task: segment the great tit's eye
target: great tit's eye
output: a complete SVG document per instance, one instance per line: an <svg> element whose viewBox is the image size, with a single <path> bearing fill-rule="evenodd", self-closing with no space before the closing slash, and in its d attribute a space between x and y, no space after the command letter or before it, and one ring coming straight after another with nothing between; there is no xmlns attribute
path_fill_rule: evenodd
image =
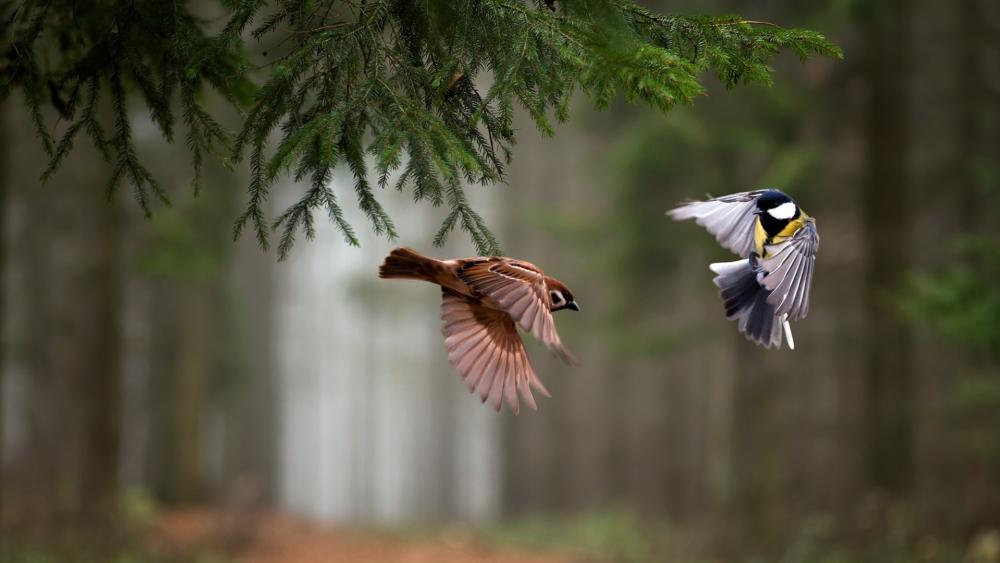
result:
<svg viewBox="0 0 1000 563"><path fill-rule="evenodd" d="M557 306L565 302L562 295L559 291L552 290L554 291L550 291L550 297L553 304Z"/></svg>

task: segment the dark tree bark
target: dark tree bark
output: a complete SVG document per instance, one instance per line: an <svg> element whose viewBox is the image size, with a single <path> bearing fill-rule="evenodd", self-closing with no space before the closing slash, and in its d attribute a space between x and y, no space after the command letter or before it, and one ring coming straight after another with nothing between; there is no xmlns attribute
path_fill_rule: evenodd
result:
<svg viewBox="0 0 1000 563"><path fill-rule="evenodd" d="M990 90L989 82L1000 76L990 63L991 41L1000 49L1000 36L991 37L990 28L989 0L960 0L954 4L958 14L958 42L954 60L957 88L957 144L955 156L956 199L959 225L963 235L997 237L996 222L991 220L989 180L982 178L982 169L995 165L995 155L1000 154L1000 96ZM1000 511L1000 489L995 482L999 462L995 457L972 453L970 461L967 457L971 452L967 448L959 460L953 454L947 457L953 464L949 476L962 482L964 512L963 516L963 531L975 530L983 522L995 521Z"/></svg>
<svg viewBox="0 0 1000 563"><path fill-rule="evenodd" d="M117 210L101 197L110 170L94 151L74 160L42 190L37 185L37 154L24 150L22 145L8 149L20 166L10 167L4 177L7 203L17 206L10 235L16 243L5 261L16 274L4 315L13 317L11 360L18 368L5 375L10 378L7 390L17 390L18 404L7 401L5 407L16 409L18 434L9 451L3 473L5 482L4 513L7 524L50 536L86 531L108 532L116 506L121 424L122 341L119 322L123 269L119 243L123 239ZM13 116L12 132L24 134L31 129L24 116Z"/></svg>
<svg viewBox="0 0 1000 563"><path fill-rule="evenodd" d="M6 330L6 284L7 200L7 183L8 179L7 170L8 161L7 156L6 129L3 117L4 106L0 104L0 531L5 525L5 489L6 483L5 474L6 452L5 447L6 443L5 420L7 411L5 407L6 395L5 391L6 377Z"/></svg>
<svg viewBox="0 0 1000 563"><path fill-rule="evenodd" d="M121 317L123 289L121 249L119 243L122 234L120 211L111 201L102 206L99 215L98 234L95 238L94 287L95 301L89 305L94 309L96 334L94 342L92 380L86 385L89 416L89 439L82 496L84 517L110 523L114 517L118 489L119 463L122 429L122 361L123 357Z"/></svg>
<svg viewBox="0 0 1000 563"><path fill-rule="evenodd" d="M983 149L982 123L984 119L983 113L987 89L982 61L982 52L985 47L986 18L979 0L961 0L956 3L959 15L959 41L956 64L958 72L958 149L956 163L959 182L959 211L965 227L971 231L977 230L982 220L982 199L975 169L980 160L988 158Z"/></svg>
<svg viewBox="0 0 1000 563"><path fill-rule="evenodd" d="M171 500L182 503L189 503L200 499L203 493L202 470L202 455L203 416L206 406L206 384L213 367L213 332L215 311L211 299L210 288L203 284L189 283L180 290L176 322L176 339L175 362L172 375L174 389L171 395L172 463L173 470L170 478L169 491Z"/></svg>
<svg viewBox="0 0 1000 563"><path fill-rule="evenodd" d="M255 244L244 240L236 252L232 278L220 292L227 291L237 295L236 308L240 311L239 322L241 327L247 327L240 334L240 345L245 357L247 380L239 395L227 411L226 466L222 476L225 484L218 487L229 499L241 503L274 503L277 499L277 470L279 455L278 438L279 418L273 352L274 298L273 261L267 256L262 256Z"/></svg>
<svg viewBox="0 0 1000 563"><path fill-rule="evenodd" d="M910 486L912 459L912 368L910 360L910 336L903 320L896 314L894 299L909 263L910 241L910 219L908 159L910 152L908 81L910 74L909 45L910 1L893 0L883 3L869 3L871 12L863 30L865 77L868 88L864 132L867 139L864 190L861 200L864 234L866 273L864 290L866 338L865 390L866 394L865 426L868 483L875 489L896 498L904 494Z"/></svg>

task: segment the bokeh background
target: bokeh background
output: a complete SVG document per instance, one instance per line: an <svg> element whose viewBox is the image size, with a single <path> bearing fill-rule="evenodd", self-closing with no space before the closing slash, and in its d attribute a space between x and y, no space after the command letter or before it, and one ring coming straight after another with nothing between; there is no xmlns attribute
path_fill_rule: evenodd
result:
<svg viewBox="0 0 1000 563"><path fill-rule="evenodd" d="M125 192L105 206L106 164L83 143L50 183L38 183L45 159L20 100L7 101L0 114L2 380L0 384L0 558L4 561L568 561L815 562L1000 561L1000 69L1000 5L991 0L766 0L649 2L662 11L727 13L822 31L845 49L843 61L778 58L775 86L726 90L711 81L708 95L667 115L621 103L600 114L580 98L573 119L546 139L523 117L508 185L471 190L509 255L532 261L573 288L584 311L556 315L562 339L582 359L579 368L564 367L537 345L529 346L537 370L554 396L534 412L496 414L468 393L447 365L439 331L439 290L427 284L376 280L377 265L396 243L373 237L353 214L363 245L352 249L322 220L315 241L301 240L284 263L257 248L250 237L232 243L231 226L245 199L243 173L214 170L197 199L189 193L185 148L166 145L139 111L136 133L154 172L171 191L174 204L147 221ZM706 264L731 258L698 226L668 222L662 213L681 199L768 186L783 188L817 219L822 238L809 318L795 325L797 351L766 351L747 343L723 314ZM405 244L439 257L472 255L471 243L457 232L442 250L429 245L444 210L411 205L407 194L384 193ZM91 525L95 507L111 505L124 516L114 528ZM293 201L303 187L288 182L275 188L274 209ZM334 179L339 194L353 189L347 174Z"/></svg>

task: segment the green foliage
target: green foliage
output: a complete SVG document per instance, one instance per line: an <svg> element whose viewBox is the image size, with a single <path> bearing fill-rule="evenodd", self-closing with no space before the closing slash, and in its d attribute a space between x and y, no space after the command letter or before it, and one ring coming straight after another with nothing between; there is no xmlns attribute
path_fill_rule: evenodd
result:
<svg viewBox="0 0 1000 563"><path fill-rule="evenodd" d="M961 430L954 442L950 445L965 454L971 454L973 460L986 462L995 471L1000 460L1000 379L994 369L981 372L963 373L956 380L944 414L951 425Z"/></svg>
<svg viewBox="0 0 1000 563"><path fill-rule="evenodd" d="M978 238L966 238L958 242L960 258L942 272L931 274L920 274L913 276L908 297L904 302L904 307L911 317L928 323L944 337L972 351L986 353L996 362L1000 362L1000 287L996 282L1000 273L1000 243L992 239Z"/></svg>
<svg viewBox="0 0 1000 563"><path fill-rule="evenodd" d="M909 514L903 513L888 516L869 537L851 537L838 532L834 517L820 513L803 516L799 524L790 531L791 535L787 545L782 546L777 556L765 557L760 555L748 556L746 547L733 550L742 555L738 560L748 563L762 563L770 561L785 563L949 563L972 560L964 555L965 550L962 545L945 541L933 536L922 536L911 529Z"/></svg>
<svg viewBox="0 0 1000 563"><path fill-rule="evenodd" d="M177 199L171 207L152 218L148 236L139 248L136 263L138 272L145 276L185 283L204 283L216 279L230 254L231 245L226 244L227 238L224 231L220 233L219 219L231 217L234 206L232 201L223 201L219 193L206 193L196 199L188 195Z"/></svg>
<svg viewBox="0 0 1000 563"><path fill-rule="evenodd" d="M541 131L552 135L555 121L567 120L569 99L581 89L602 109L619 96L666 111L703 93L702 73L713 72L726 86L771 82L770 60L783 49L805 57L812 55L839 56L841 52L817 33L729 16L669 16L652 13L629 0L526 1L518 0L367 0L226 0L230 18L214 37L181 1L104 0L78 5L67 0L28 0L3 4L4 36L11 39L1 58L4 77L0 98L18 87L35 121L39 138L52 158L43 178L58 168L81 130L114 162L112 185L127 178L148 214L151 199L168 200L133 149L125 86L136 89L165 138L173 139L175 108L179 104L198 185L204 155L228 146L233 162L248 160L251 174L247 207L235 224L236 237L249 225L262 246L268 247L270 230L280 230L279 255L286 256L299 232L314 236L314 211L325 211L351 245L359 242L329 181L337 168L345 167L354 178L355 198L377 234L396 237L395 225L377 200L375 187L411 191L414 201L447 206L449 211L433 242L440 245L457 226L468 232L481 254L499 253L499 243L469 203L463 186L502 182L515 140L514 107L523 107ZM255 95L235 143L198 100L206 83L235 105L247 94L249 70L242 51L246 35L266 44L269 74ZM309 184L301 198L271 222L263 209L274 181L284 173ZM98 105L102 95L111 97L114 136L105 134ZM56 141L50 131L44 115L50 107L70 126Z"/></svg>
<svg viewBox="0 0 1000 563"><path fill-rule="evenodd" d="M552 549L569 551L584 556L588 560L626 562L653 561L654 546L648 530L644 529L636 515L620 511L588 513L573 517L555 517L535 516L496 526L483 532L484 539L493 544L532 550Z"/></svg>
<svg viewBox="0 0 1000 563"><path fill-rule="evenodd" d="M963 429L953 445L988 463L1000 463L1000 379L997 368L1000 364L1000 289L996 282L1000 273L1000 243L990 238L968 237L957 240L958 258L940 272L914 274L903 302L904 311L915 321L926 323L936 332L973 356L972 367L955 375L945 414L952 426Z"/></svg>
<svg viewBox="0 0 1000 563"><path fill-rule="evenodd" d="M229 48L206 34L204 21L193 15L183 2L98 0L82 3L65 0L27 0L0 4L1 30L5 40L0 59L0 100L19 88L43 146L50 159L41 179L48 179L61 165L83 132L113 166L108 193L127 180L144 212L150 216L152 200L168 203L167 195L137 155L128 95L133 91L145 104L154 122L165 139L172 142L178 116L187 130L186 141L192 157L195 190L199 186L204 155L227 147L229 136L198 100L207 84L232 103L247 99L252 87L246 77L248 67L239 49ZM45 114L54 113L56 118L50 129Z"/></svg>
<svg viewBox="0 0 1000 563"><path fill-rule="evenodd" d="M952 563L958 561L992 561L996 558L976 558L979 553L990 553L999 535L994 531L983 531L969 547L916 533L910 526L908 514L892 515L867 537L851 537L838 530L834 516L821 513L804 515L795 525L786 530L787 536L776 546L761 545L759 537L741 538L735 542L695 525L643 518L628 512L612 511L589 513L571 517L554 517L533 516L498 525L480 532L487 543L530 550L551 550L576 554L588 561L685 561L695 563L735 562L740 563Z"/></svg>

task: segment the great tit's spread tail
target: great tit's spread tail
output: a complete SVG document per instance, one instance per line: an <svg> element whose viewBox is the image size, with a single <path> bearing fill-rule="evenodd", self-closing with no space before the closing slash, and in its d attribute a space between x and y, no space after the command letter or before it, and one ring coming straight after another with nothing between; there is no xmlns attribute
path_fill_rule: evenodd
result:
<svg viewBox="0 0 1000 563"><path fill-rule="evenodd" d="M711 264L710 269L718 275L712 280L719 289L723 300L727 319L738 321L739 330L750 340L768 348L773 346L780 347L782 339L782 325L788 324L784 316L778 318L775 313L775 306L767 302L771 291L759 283L758 276L762 272L754 266L750 259ZM789 326L785 326L789 347L794 349Z"/></svg>

